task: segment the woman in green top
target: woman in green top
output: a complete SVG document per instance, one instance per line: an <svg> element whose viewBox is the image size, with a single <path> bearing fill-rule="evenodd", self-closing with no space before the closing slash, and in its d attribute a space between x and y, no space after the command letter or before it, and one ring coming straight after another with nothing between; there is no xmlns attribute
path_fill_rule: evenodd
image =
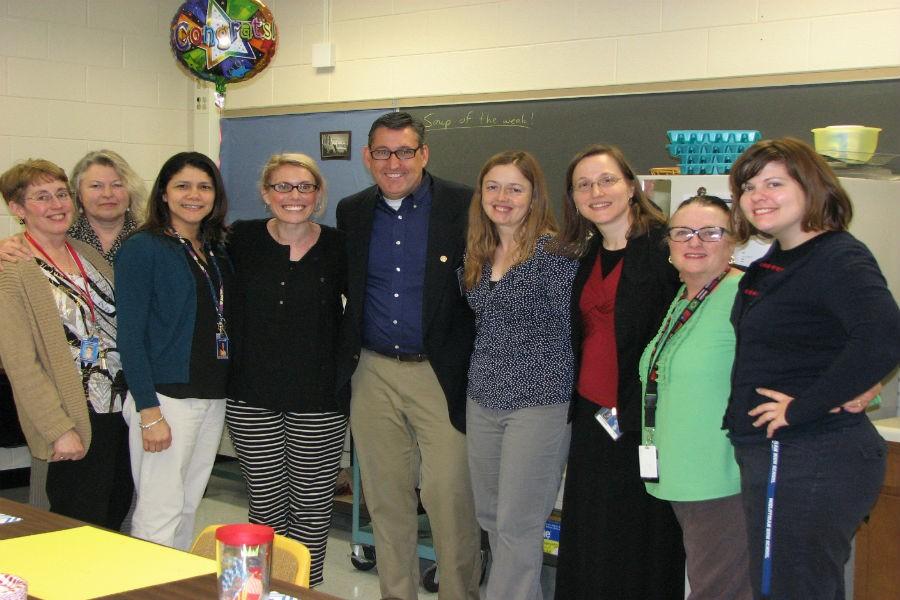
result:
<svg viewBox="0 0 900 600"><path fill-rule="evenodd" d="M649 494L670 502L683 531L691 599L751 599L745 524L740 497L740 476L730 441L720 426L730 393L730 378L736 340L729 319L741 272L731 266L734 242L729 229L729 209L722 199L702 195L683 202L671 217L667 234L671 262L678 269L683 285L669 309L660 331L645 349L639 365L645 392L641 469Z"/></svg>

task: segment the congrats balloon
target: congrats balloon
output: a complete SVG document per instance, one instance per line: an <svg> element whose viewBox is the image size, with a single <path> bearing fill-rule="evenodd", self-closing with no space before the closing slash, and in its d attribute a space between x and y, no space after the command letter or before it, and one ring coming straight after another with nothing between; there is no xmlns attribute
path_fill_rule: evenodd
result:
<svg viewBox="0 0 900 600"><path fill-rule="evenodd" d="M198 78L214 82L218 94L224 98L225 85L251 78L264 69L274 55L277 45L277 32L272 12L258 0L188 0L181 5L171 22L171 46L178 61Z"/></svg>

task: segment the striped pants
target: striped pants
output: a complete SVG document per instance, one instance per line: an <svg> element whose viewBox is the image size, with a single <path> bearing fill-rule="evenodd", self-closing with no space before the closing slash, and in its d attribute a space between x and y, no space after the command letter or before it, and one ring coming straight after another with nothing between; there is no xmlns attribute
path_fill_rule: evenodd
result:
<svg viewBox="0 0 900 600"><path fill-rule="evenodd" d="M278 412L252 406L242 401L228 399L226 421L247 487L249 500L249 522L272 526L277 533L297 540L307 546L311 554L310 586L319 585L323 580L323 569L328 533L330 528L336 477L339 469L348 417L336 412L324 413Z"/></svg>

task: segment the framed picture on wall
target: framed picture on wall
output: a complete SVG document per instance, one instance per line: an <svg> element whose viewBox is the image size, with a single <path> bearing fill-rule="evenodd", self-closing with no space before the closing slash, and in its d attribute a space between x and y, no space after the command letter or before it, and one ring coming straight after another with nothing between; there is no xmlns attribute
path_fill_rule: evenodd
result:
<svg viewBox="0 0 900 600"><path fill-rule="evenodd" d="M330 131L328 132L320 132L320 158L323 160L350 160L350 155L351 131Z"/></svg>

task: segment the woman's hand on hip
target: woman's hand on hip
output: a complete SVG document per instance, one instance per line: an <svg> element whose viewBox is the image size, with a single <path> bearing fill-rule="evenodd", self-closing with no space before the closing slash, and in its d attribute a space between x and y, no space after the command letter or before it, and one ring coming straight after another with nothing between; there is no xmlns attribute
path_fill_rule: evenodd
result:
<svg viewBox="0 0 900 600"><path fill-rule="evenodd" d="M171 444L172 439L169 425L163 416L160 407L154 407L143 409L139 412L139 421L141 428L143 447L146 452L160 452L166 450Z"/></svg>
<svg viewBox="0 0 900 600"><path fill-rule="evenodd" d="M829 411L835 414L842 411L853 413L859 413L865 411L870 403L882 390L883 385L879 382L870 389L851 400Z"/></svg>
<svg viewBox="0 0 900 600"><path fill-rule="evenodd" d="M789 424L786 419L786 411L789 404L794 398L783 393L765 388L755 388L757 393L773 400L759 405L747 413L752 417L757 417L753 424L754 427L760 427L766 424L767 438L772 438L776 430Z"/></svg>
<svg viewBox="0 0 900 600"><path fill-rule="evenodd" d="M85 456L86 452L85 448L79 435L74 429L70 429L53 442L50 460L51 462L67 460L80 460Z"/></svg>

